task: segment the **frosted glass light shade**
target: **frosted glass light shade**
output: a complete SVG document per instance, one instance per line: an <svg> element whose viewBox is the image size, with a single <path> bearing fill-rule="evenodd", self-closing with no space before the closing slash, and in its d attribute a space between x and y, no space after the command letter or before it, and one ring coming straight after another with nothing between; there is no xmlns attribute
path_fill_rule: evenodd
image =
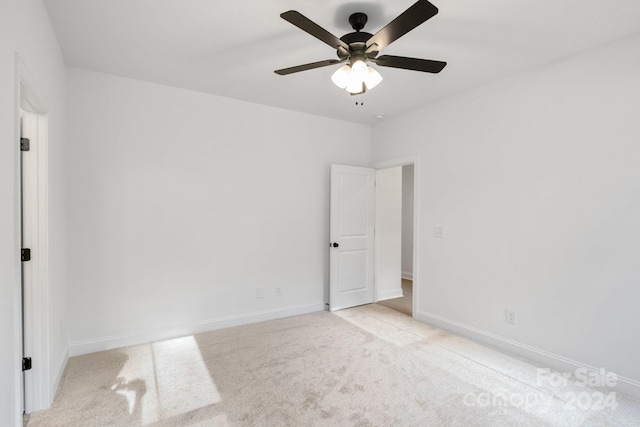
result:
<svg viewBox="0 0 640 427"><path fill-rule="evenodd" d="M361 82L365 81L367 77L368 73L368 66L361 60L356 60L351 66L351 80L357 80Z"/></svg>
<svg viewBox="0 0 640 427"><path fill-rule="evenodd" d="M345 89L348 85L351 74L351 69L350 65L345 65L340 68L333 74L331 78L334 84L341 89Z"/></svg>
<svg viewBox="0 0 640 427"><path fill-rule="evenodd" d="M369 89L370 90L377 86L383 79L381 75L373 68L370 65L368 68L368 73L366 77L364 82L368 90Z"/></svg>
<svg viewBox="0 0 640 427"><path fill-rule="evenodd" d="M363 92L363 82L359 80L351 79L346 87L346 89L349 93L354 94L358 94Z"/></svg>

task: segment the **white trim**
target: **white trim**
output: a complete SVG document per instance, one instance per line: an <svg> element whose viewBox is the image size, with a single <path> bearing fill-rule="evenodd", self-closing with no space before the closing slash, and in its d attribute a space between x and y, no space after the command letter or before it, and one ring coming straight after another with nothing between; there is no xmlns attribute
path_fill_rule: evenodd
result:
<svg viewBox="0 0 640 427"><path fill-rule="evenodd" d="M446 318L438 315L422 311L413 312L416 319L429 324L472 339L481 343L495 347L499 349L531 360L562 372L572 372L579 368L587 369L597 375L599 374L599 369L589 365L510 339L467 325ZM640 381L618 375L618 380L613 390L628 395L635 399L640 399Z"/></svg>
<svg viewBox="0 0 640 427"><path fill-rule="evenodd" d="M62 362L59 369L55 379L53 383L52 392L52 393L54 397L58 389L64 373L66 368L69 357L69 352L67 348L65 348L63 357L61 358Z"/></svg>
<svg viewBox="0 0 640 427"><path fill-rule="evenodd" d="M372 163L371 167L378 169L383 169L414 164L414 205L413 228L413 272L411 280L414 282L412 293L412 312L414 318L417 311L417 303L419 299L419 287L420 289L419 274L420 244L419 234L420 226L420 173L420 156L417 155L376 162Z"/></svg>
<svg viewBox="0 0 640 427"><path fill-rule="evenodd" d="M413 283L412 290L412 311L414 318L417 311L418 311L418 306L420 287L420 282L418 279L419 275L420 255L420 205L420 177L421 169L419 156L416 156L414 160L414 197L413 236L413 270L412 279Z"/></svg>
<svg viewBox="0 0 640 427"><path fill-rule="evenodd" d="M418 156L410 156L401 158L382 161L376 162L370 166L376 169L386 169L395 167L399 167L408 165L413 164L418 160Z"/></svg>
<svg viewBox="0 0 640 427"><path fill-rule="evenodd" d="M37 114L48 114L49 108L45 98L37 88L37 86L24 64L21 60L18 53L15 53L15 60L17 61L18 73L19 95L19 107L26 111Z"/></svg>
<svg viewBox="0 0 640 427"><path fill-rule="evenodd" d="M23 398L21 362L22 356L22 308L21 285L21 261L20 257L21 237L21 219L20 208L21 204L20 185L20 152L19 148L20 128L20 59L18 53L14 53L14 102L13 108L14 112L12 133L11 138L12 144L11 152L13 157L13 206L13 250L12 264L14 269L13 298L13 330L9 333L10 340L9 345L13 347L13 360L9 360L14 367L11 377L13 396L6 396L13 407L13 413L7 416L6 420L12 420L15 427L22 426Z"/></svg>
<svg viewBox="0 0 640 427"><path fill-rule="evenodd" d="M312 304L292 306L288 307L229 316L212 319L200 323L178 326L173 328L148 331L130 335L106 337L98 339L72 342L69 346L69 353L70 357L101 351L175 338L213 330L283 318L325 310L324 301Z"/></svg>
<svg viewBox="0 0 640 427"><path fill-rule="evenodd" d="M400 290L383 291L378 293L377 296L377 301L381 301L395 298L399 298L404 296L402 289L398 289Z"/></svg>

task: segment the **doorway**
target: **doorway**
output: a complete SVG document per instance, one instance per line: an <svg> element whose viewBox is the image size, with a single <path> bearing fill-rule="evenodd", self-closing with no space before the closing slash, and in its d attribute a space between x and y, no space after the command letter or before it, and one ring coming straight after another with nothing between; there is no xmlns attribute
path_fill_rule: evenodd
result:
<svg viewBox="0 0 640 427"><path fill-rule="evenodd" d="M389 263L396 264L399 257L400 271L393 270L394 277L389 280L392 288L401 294L390 298L379 298L378 303L384 306L413 317L413 298L414 220L414 164L406 164L406 165L385 169L386 173L381 177L393 175L397 176L395 182L384 179L382 184L384 188L379 193L380 205L392 205L391 210L401 210L396 214L391 216L389 220L395 223L399 222L399 235L394 238L399 241L399 247L391 244L391 252L382 248L379 254L387 259L380 260L380 264ZM385 208L379 207L378 212L390 211L389 207ZM387 224L382 227L389 229L393 227Z"/></svg>
<svg viewBox="0 0 640 427"><path fill-rule="evenodd" d="M417 297L419 247L416 237L419 231L417 222L419 202L417 204L419 164L417 156L374 164L373 167L358 167L333 164L331 170L330 225L329 246L330 253L328 298L326 304L330 311L400 298L404 298L405 312L412 316L416 311ZM402 187L410 197L405 198L410 215L405 215L405 232L412 237L404 243L409 249L405 251L405 271L402 267ZM403 166L412 166L406 169L405 185L403 185ZM403 270L405 283L406 292L403 288Z"/></svg>

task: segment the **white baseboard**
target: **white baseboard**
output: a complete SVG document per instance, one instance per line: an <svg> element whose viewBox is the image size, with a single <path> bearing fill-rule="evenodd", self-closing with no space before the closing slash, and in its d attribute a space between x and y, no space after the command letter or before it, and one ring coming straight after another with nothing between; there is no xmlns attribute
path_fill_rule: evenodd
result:
<svg viewBox="0 0 640 427"><path fill-rule="evenodd" d="M386 291L382 291L377 293L377 301L381 301L395 298L404 297L402 289L395 289L397 290Z"/></svg>
<svg viewBox="0 0 640 427"><path fill-rule="evenodd" d="M72 342L69 346L69 356L76 356L101 351L158 341L176 338L212 330L220 329L288 317L325 310L324 302L314 304L293 306L282 308L222 317L195 324L181 326L163 330L150 331L124 336L107 337L98 339Z"/></svg>
<svg viewBox="0 0 640 427"><path fill-rule="evenodd" d="M413 276L412 272L401 272L401 278L404 279L409 280L413 280Z"/></svg>
<svg viewBox="0 0 640 427"><path fill-rule="evenodd" d="M55 378L52 384L51 393L50 392L51 401L47 403L49 408L52 404L56 394L63 376L68 362L69 356L69 349L65 348L63 352L62 362L59 367Z"/></svg>
<svg viewBox="0 0 640 427"><path fill-rule="evenodd" d="M456 334L470 338L475 341L495 347L503 351L527 358L544 366L562 372L573 372L579 368L587 369L597 375L600 372L598 368L554 354L538 348L485 331L430 313L418 310L414 315L416 319ZM618 379L613 390L627 395L640 401L640 381L618 375Z"/></svg>

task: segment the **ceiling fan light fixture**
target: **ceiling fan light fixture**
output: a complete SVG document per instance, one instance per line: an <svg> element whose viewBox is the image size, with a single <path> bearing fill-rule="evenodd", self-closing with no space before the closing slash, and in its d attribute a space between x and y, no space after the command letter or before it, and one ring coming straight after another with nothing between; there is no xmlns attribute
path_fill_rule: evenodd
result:
<svg viewBox="0 0 640 427"><path fill-rule="evenodd" d="M340 68L333 74L331 78L334 84L338 87L342 89L346 88L349 82L351 74L351 69L350 65L345 65Z"/></svg>
<svg viewBox="0 0 640 427"><path fill-rule="evenodd" d="M350 65L345 65L340 68L332 75L331 79L336 86L347 91L352 94L358 94L362 93L366 90L374 89L383 79L381 75L373 68L360 59Z"/></svg>
<svg viewBox="0 0 640 427"><path fill-rule="evenodd" d="M366 14L361 12L353 13L349 18L349 22L355 31L339 38L329 32L297 11L290 10L279 15L283 19L304 31L324 43L337 50L338 59L319 61L288 68L276 70L276 74L285 75L332 65L349 61L348 65L343 66L333 74L331 78L335 85L346 90L353 95L357 95L374 88L383 80L381 75L374 69L366 64L370 61L381 67L389 67L431 73L439 73L447 64L446 62L400 56L388 55L378 56L378 53L396 40L417 27L437 14L439 9L428 0L416 0L416 2L375 34L362 31L368 19Z"/></svg>

